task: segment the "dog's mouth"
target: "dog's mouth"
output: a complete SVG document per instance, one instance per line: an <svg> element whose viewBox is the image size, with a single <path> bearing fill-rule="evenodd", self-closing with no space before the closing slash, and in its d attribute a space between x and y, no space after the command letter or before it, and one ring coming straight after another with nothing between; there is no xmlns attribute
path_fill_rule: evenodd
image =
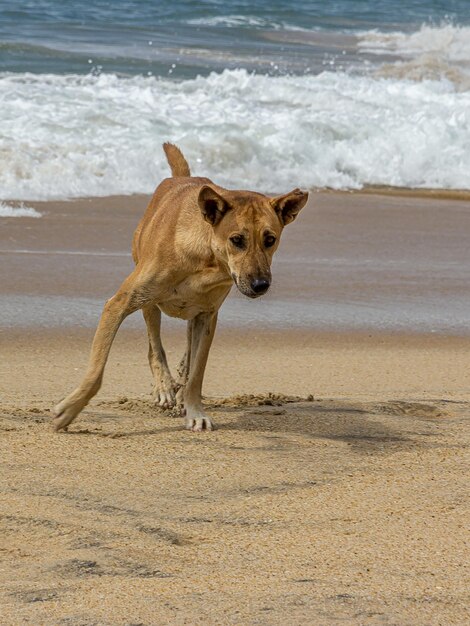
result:
<svg viewBox="0 0 470 626"><path fill-rule="evenodd" d="M236 276L232 272L232 277L235 284L238 289L242 294L251 299L255 299L260 297L266 294L270 286L270 282L267 280L259 280L259 279L251 281L251 284L243 281L238 281Z"/></svg>
<svg viewBox="0 0 470 626"><path fill-rule="evenodd" d="M242 294L251 299L256 299L260 297L265 294L267 290L262 293L256 293L251 290L244 290L240 288L239 289L239 290Z"/></svg>

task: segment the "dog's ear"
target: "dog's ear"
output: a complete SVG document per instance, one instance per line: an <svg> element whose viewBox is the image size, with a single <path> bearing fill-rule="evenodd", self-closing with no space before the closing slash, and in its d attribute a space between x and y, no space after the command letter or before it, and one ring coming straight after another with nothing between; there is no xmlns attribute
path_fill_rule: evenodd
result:
<svg viewBox="0 0 470 626"><path fill-rule="evenodd" d="M214 189L209 186L203 186L199 192L198 203L204 219L213 226L217 225L221 220L225 214L231 207L227 200L217 193Z"/></svg>
<svg viewBox="0 0 470 626"><path fill-rule="evenodd" d="M284 226L290 222L294 221L300 211L304 206L308 199L308 192L304 192L299 189L294 189L294 190L284 195L275 197L271 199L270 203L277 214L281 222Z"/></svg>

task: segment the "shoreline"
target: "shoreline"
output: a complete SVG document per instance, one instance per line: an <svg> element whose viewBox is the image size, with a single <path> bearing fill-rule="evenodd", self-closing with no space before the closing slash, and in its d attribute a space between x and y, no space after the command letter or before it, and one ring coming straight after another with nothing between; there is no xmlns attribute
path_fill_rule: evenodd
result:
<svg viewBox="0 0 470 626"><path fill-rule="evenodd" d="M457 347L470 347L470 333L433 332L405 329L380 329L344 328L338 329L322 328L308 329L300 327L281 327L263 328L254 324L241 327L219 323L215 334L225 338L259 336L268 339L281 336L285 338L287 344L291 341L299 344L307 340L321 346L332 345L346 345L350 342L376 342L384 345L397 343L405 347L429 344L439 347L447 344ZM96 323L88 325L50 326L29 325L21 326L0 326L0 342L13 342L25 336L47 338L54 340L65 334L85 340L92 340L99 321L99 315L95 318ZM118 332L129 340L140 337L147 338L144 320L139 317L138 311L123 323ZM171 340L178 340L186 335L186 322L162 314L162 333ZM133 316L135 320L134 325L130 321Z"/></svg>
<svg viewBox="0 0 470 626"><path fill-rule="evenodd" d="M398 187L383 185L366 185L360 189L342 190L336 190L323 188L318 190L311 190L320 193L330 193L359 195L364 194L368 195L387 196L411 198L420 198L441 200L464 201L470 201L470 190L466 189L423 188Z"/></svg>
<svg viewBox="0 0 470 626"><path fill-rule="evenodd" d="M360 188L351 188L339 189L327 187L312 187L307 190L312 194L321 195L348 195L352 196L359 195L386 196L443 200L470 201L470 189L434 188L422 187L405 187L377 184L367 184ZM131 203L134 199L140 204L144 201L146 205L152 197L152 193L111 194L100 196L80 196L67 198L33 199L22 199L14 198L2 200L6 203L15 205L31 203L34 207L46 207L51 204L82 202L99 202L105 200Z"/></svg>

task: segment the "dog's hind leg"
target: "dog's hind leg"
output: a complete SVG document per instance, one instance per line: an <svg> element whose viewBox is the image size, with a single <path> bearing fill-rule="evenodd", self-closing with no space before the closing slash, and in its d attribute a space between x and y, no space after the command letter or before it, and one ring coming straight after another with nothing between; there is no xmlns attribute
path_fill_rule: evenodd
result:
<svg viewBox="0 0 470 626"><path fill-rule="evenodd" d="M175 406L175 392L177 386L171 375L168 365L165 352L162 344L160 331L161 327L161 311L157 306L149 304L143 307L142 311L147 327L149 342L149 350L148 357L154 380L154 403L163 408L171 408Z"/></svg>
<svg viewBox="0 0 470 626"><path fill-rule="evenodd" d="M54 419L53 426L56 430L65 429L76 417L98 391L101 386L104 370L111 346L115 336L123 320L131 313L142 307L143 296L135 286L137 274L135 270L123 283L118 291L105 305L93 341L88 367L84 377L78 388L58 404L53 410Z"/></svg>
<svg viewBox="0 0 470 626"><path fill-rule="evenodd" d="M189 374L189 378L184 390L184 405L186 413L186 428L196 431L209 430L213 430L213 424L211 420L204 410L202 404L202 386L204 374L209 352L214 335L217 321L217 313L201 313L192 320L191 335L191 348Z"/></svg>

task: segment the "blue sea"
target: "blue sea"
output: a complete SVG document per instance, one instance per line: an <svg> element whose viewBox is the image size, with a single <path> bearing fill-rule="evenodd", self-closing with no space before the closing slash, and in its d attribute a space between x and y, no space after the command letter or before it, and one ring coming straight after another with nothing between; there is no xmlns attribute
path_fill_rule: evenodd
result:
<svg viewBox="0 0 470 626"><path fill-rule="evenodd" d="M0 1L0 213L10 211L7 200L32 200L118 194L150 193L168 172L161 148L162 141L171 140L183 149L195 174L209 175L220 184L234 188L247 187L274 193L296 186L354 190L369 185L390 185L400 187L470 189L470 3L466 0L432 1L340 0L336 1L222 0L160 2L147 0L78 3L70 0Z"/></svg>

